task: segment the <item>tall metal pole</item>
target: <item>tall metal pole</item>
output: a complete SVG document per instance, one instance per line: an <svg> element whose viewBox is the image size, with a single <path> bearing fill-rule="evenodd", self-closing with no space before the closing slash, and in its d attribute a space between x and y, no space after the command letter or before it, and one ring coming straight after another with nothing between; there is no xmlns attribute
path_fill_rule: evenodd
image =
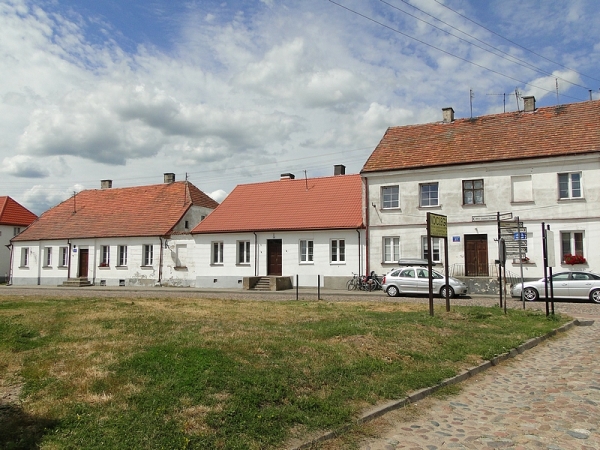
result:
<svg viewBox="0 0 600 450"><path fill-rule="evenodd" d="M516 219L517 223L518 235L518 242L519 254L520 266L521 290L521 298L523 309L525 309L524 289L523 288L524 283L523 270L523 258L522 249L521 234L521 230L519 216L517 216Z"/></svg>
<svg viewBox="0 0 600 450"><path fill-rule="evenodd" d="M547 274L548 262L547 246L546 231L545 224L546 223L542 222L542 235L543 253L544 275L545 303L546 301L546 316L549 316L548 293L548 278Z"/></svg>
<svg viewBox="0 0 600 450"><path fill-rule="evenodd" d="M432 268L432 257L431 232L431 216L430 218L431 213L427 213L427 235L428 257L429 293L429 310L430 316L434 317L433 289Z"/></svg>

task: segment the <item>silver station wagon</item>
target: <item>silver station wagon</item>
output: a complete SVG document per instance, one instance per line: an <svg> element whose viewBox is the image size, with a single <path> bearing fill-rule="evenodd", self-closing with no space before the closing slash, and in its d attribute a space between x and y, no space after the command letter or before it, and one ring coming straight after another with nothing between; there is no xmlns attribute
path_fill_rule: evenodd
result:
<svg viewBox="0 0 600 450"><path fill-rule="evenodd" d="M382 283L383 290L392 298L401 294L429 294L429 273L427 267L417 266L409 266L393 270L384 276ZM434 294L446 297L446 287L448 284L449 297L467 294L467 285L460 280L450 277L448 283L445 283L445 276L432 269L433 287Z"/></svg>

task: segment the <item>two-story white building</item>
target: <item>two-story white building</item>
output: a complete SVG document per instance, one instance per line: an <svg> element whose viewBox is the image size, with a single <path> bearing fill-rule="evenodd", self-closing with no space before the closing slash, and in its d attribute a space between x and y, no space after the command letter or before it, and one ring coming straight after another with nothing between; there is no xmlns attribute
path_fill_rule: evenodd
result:
<svg viewBox="0 0 600 450"><path fill-rule="evenodd" d="M495 262L498 258L498 239L500 234L511 248L506 269L518 275L522 265L525 278L543 277L542 224L553 233L552 241L557 261L555 271L572 268L569 255L578 255L587 261L578 268L600 271L600 256L596 251L600 246L600 100L536 109L534 97L527 97L524 110L467 119L455 119L452 108L444 108L441 122L389 128L361 171L367 188L365 211L367 218L369 241L368 250L370 271L386 272L395 267L400 258L427 258L426 220L427 212L446 216L448 223L448 254L451 273L460 276L495 276ZM522 258L515 254L514 230L508 229L518 216L528 239L521 240ZM443 240L433 239L432 259L444 263Z"/></svg>
<svg viewBox="0 0 600 450"><path fill-rule="evenodd" d="M0 196L0 282L8 282L11 265L10 241L15 236L36 220L37 216L10 197L6 196Z"/></svg>
<svg viewBox="0 0 600 450"><path fill-rule="evenodd" d="M12 240L12 264L11 283L17 285L58 285L65 282L81 285L89 284L115 286L193 285L195 275L193 261L187 261L187 243L176 245L181 236L189 236L192 229L219 204L187 181L176 182L174 173L166 173L163 184L112 189L112 180L102 180L100 189L85 190L45 212L31 225Z"/></svg>

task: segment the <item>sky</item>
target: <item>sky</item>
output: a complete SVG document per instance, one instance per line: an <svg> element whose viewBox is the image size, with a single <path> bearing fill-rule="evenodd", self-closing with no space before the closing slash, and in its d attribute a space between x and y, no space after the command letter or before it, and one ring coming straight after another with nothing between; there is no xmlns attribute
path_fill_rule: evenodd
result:
<svg viewBox="0 0 600 450"><path fill-rule="evenodd" d="M219 202L238 184L278 180L283 172L306 178L333 175L334 165L345 164L347 173L358 173L388 127L442 121L442 108L453 107L457 119L523 109L522 96L535 95L538 107L600 99L600 11L597 0L255 0L234 1L192 0L93 0L0 0L0 196L8 195L38 215L83 189L99 189L101 180L113 180L113 188L163 183L163 174L173 172L179 182L186 179Z"/></svg>

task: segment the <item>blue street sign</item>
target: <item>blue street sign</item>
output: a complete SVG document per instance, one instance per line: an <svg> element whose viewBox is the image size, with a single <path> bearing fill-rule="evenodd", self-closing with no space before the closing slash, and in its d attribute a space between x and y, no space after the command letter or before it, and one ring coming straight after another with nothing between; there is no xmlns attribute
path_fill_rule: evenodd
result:
<svg viewBox="0 0 600 450"><path fill-rule="evenodd" d="M527 240L526 232L521 232L519 235L519 232L514 232L513 237L514 235L514 240Z"/></svg>

